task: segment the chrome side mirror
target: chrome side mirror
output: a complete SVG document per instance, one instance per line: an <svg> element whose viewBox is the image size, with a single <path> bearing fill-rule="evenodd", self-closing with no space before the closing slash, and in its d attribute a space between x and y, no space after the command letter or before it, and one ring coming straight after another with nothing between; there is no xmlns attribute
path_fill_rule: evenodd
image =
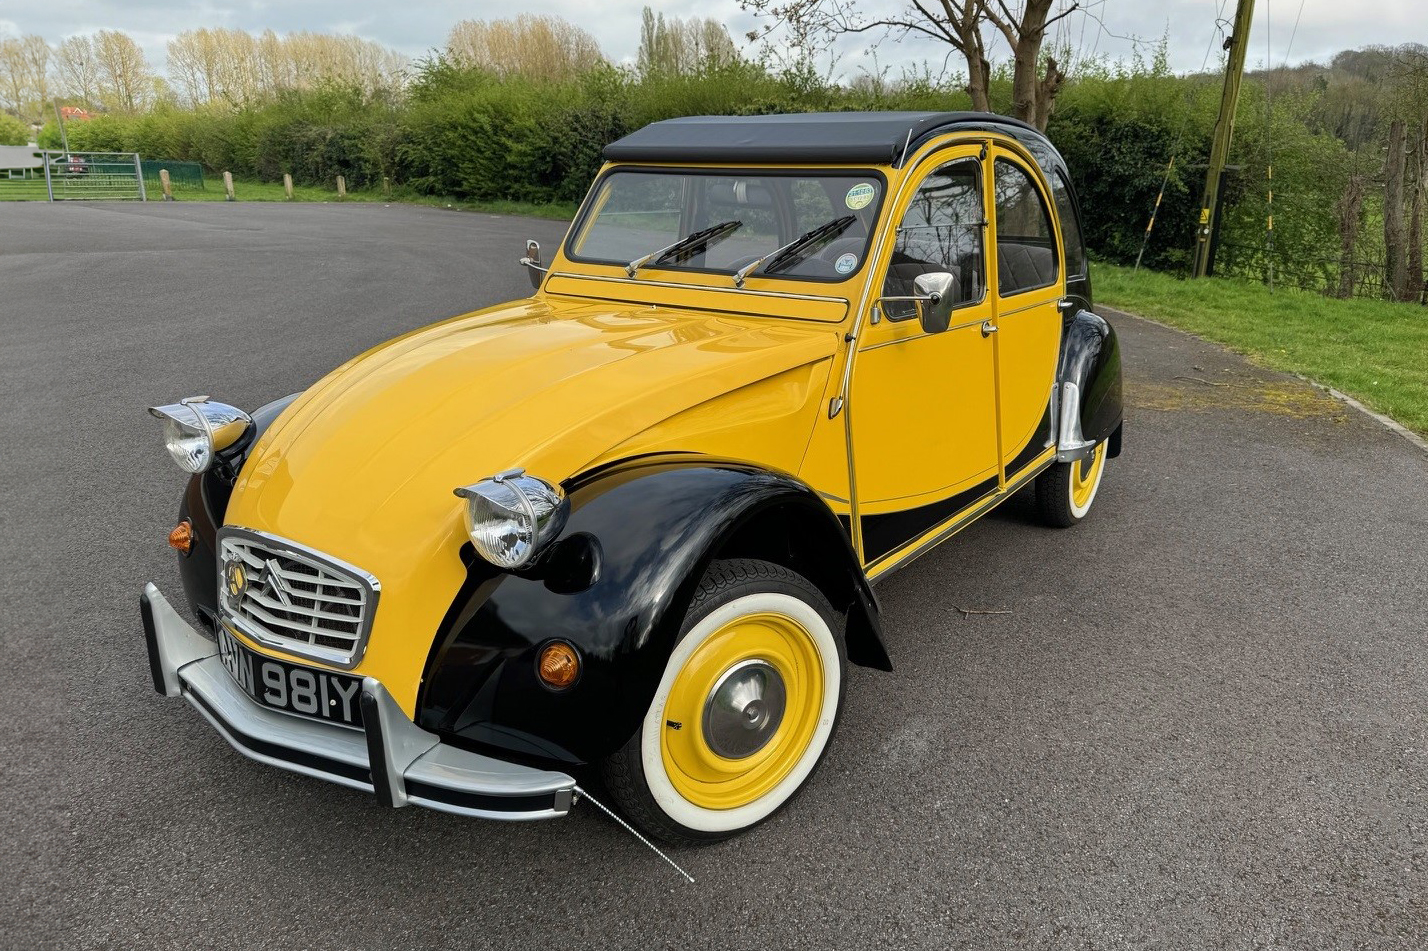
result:
<svg viewBox="0 0 1428 951"><path fill-rule="evenodd" d="M919 275L914 279L914 290L919 302L918 313L921 325L926 334L940 333L948 329L953 308L957 301L957 281L954 274L947 272L932 272Z"/></svg>
<svg viewBox="0 0 1428 951"><path fill-rule="evenodd" d="M533 239L528 239L526 243L526 255L520 259L519 263L527 269L532 288L539 289L543 275L549 270L542 266L541 251L539 243Z"/></svg>

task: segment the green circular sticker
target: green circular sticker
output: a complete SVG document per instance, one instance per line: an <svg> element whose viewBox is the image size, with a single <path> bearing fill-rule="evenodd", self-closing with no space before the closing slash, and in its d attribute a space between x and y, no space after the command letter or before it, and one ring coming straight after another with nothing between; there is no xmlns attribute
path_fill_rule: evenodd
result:
<svg viewBox="0 0 1428 951"><path fill-rule="evenodd" d="M874 186L868 183L861 183L852 187L845 196L845 205L852 210L858 210L867 206L874 200L876 193Z"/></svg>

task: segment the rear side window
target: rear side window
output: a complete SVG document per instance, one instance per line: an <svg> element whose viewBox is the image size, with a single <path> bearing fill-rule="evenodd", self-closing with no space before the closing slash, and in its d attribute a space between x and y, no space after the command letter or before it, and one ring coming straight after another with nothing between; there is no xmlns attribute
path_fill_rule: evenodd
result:
<svg viewBox="0 0 1428 951"><path fill-rule="evenodd" d="M1048 210L1030 175L1018 165L1003 159L997 159L994 166L999 294L1004 297L1054 285L1058 276L1058 263L1054 241L1054 232Z"/></svg>
<svg viewBox="0 0 1428 951"><path fill-rule="evenodd" d="M1063 248L1068 278L1083 276L1086 272L1086 260L1083 239L1069 185L1063 173L1058 170L1050 178L1052 194L1060 220L1063 239Z"/></svg>

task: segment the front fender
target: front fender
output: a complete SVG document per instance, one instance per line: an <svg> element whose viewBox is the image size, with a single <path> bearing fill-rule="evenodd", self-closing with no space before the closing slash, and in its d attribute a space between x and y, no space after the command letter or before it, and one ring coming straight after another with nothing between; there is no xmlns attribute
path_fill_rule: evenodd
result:
<svg viewBox="0 0 1428 951"><path fill-rule="evenodd" d="M719 557L766 557L802 571L826 592L836 609L849 611L850 658L875 666L889 667L878 630L876 603L836 517L813 491L793 477L749 465L688 456L658 456L617 464L575 479L568 486L572 512L563 534L536 570L523 574L500 573L463 548L469 575L441 625L429 656L417 705L417 723L447 737L506 755L567 764L594 763L613 752L635 731L647 711L695 591L710 562ZM555 638L576 646L583 660L579 682L561 693L546 688L535 674L538 648Z"/></svg>
<svg viewBox="0 0 1428 951"><path fill-rule="evenodd" d="M216 626L217 574L216 533L222 525L234 483L252 447L277 418L300 394L293 394L263 406L252 414L253 426L250 434L242 443L242 452L227 457L208 470L190 477L180 503L179 520L189 520L193 527L193 544L189 555L178 554L182 585L193 613L211 631Z"/></svg>

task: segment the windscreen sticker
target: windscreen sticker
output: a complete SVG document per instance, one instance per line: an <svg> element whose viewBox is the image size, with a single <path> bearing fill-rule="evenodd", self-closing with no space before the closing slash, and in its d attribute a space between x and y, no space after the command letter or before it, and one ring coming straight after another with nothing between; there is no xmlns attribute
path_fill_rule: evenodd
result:
<svg viewBox="0 0 1428 951"><path fill-rule="evenodd" d="M859 210L871 204L875 197L876 191L873 185L869 183L861 183L850 188L845 197L845 205L851 210Z"/></svg>
<svg viewBox="0 0 1428 951"><path fill-rule="evenodd" d="M846 253L837 258L834 266L837 273L845 275L854 271L857 267L858 259L856 255L852 253Z"/></svg>

